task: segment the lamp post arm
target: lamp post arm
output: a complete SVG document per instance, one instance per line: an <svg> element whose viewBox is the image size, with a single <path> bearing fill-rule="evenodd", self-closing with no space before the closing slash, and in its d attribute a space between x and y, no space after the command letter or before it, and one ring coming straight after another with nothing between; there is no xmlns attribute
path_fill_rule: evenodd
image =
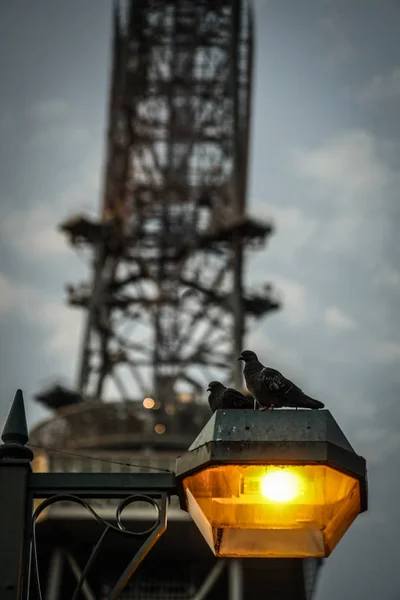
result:
<svg viewBox="0 0 400 600"><path fill-rule="evenodd" d="M46 509L57 503L66 502L79 505L103 527L102 533L96 543L76 586L72 600L77 600L86 580L88 574L100 551L105 539L111 531L127 536L143 538L143 542L109 594L107 600L117 600L136 570L167 528L167 505L170 497L177 494L177 486L174 473L30 473L28 481L28 494L32 500L40 498L42 501L34 512L31 526L32 562L34 581L40 598L41 586L38 565L38 556L36 540L36 522ZM122 522L122 513L126 507L137 502L143 502L156 509L157 515L152 525L144 531L137 532L126 529ZM86 500L91 499L120 499L116 509L115 523L107 521L100 516Z"/></svg>
<svg viewBox="0 0 400 600"><path fill-rule="evenodd" d="M75 495L84 498L98 499L105 498L123 498L136 493L144 494L151 497L160 497L163 493L169 497L177 495L177 485L174 473L166 473L161 473L31 473L29 478L28 487L32 497L44 499L57 494L66 494Z"/></svg>

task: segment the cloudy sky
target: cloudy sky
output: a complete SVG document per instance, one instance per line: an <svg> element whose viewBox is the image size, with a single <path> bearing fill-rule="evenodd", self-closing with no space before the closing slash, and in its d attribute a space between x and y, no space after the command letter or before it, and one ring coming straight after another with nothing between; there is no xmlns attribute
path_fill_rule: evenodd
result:
<svg viewBox="0 0 400 600"><path fill-rule="evenodd" d="M284 302L284 309L268 319L247 344L257 348L265 361L293 377L313 395L324 400L358 452L368 459L370 484L370 512L357 520L323 568L316 600L393 600L400 595L397 533L400 529L398 466L400 414L399 391L400 377L400 248L398 244L400 172L400 1L390 0L256 0L257 52L250 202L252 214L273 218L277 229L265 253L252 260L248 274L249 281L273 280ZM64 306L64 284L85 278L85 260L69 251L55 225L78 209L96 213L100 195L109 58L110 0L16 0L0 3L0 309L0 422L4 419L16 387L24 388L31 425L45 415L31 400L35 392L57 375L74 382L81 327L80 316Z"/></svg>

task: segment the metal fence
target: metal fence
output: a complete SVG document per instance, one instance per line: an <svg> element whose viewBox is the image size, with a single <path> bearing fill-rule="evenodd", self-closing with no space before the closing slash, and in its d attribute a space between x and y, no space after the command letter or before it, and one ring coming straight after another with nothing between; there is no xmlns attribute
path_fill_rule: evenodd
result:
<svg viewBox="0 0 400 600"><path fill-rule="evenodd" d="M29 600L32 592L41 600L43 596L38 557L36 526L45 510L59 503L69 502L87 512L101 527L101 533L79 577L72 600L78 600L86 582L86 578L106 538L112 533L140 540L135 555L107 592L107 600L118 598L138 566L166 529L168 498L176 495L175 475L171 472L153 473L73 473L37 473L32 470L33 451L27 446L28 438L26 420L22 392L18 391L15 398L2 436L3 444L0 448L0 600ZM133 531L127 529L122 521L123 510L139 501L153 507L155 514L145 530ZM88 499L116 499L114 519L107 520L89 504Z"/></svg>

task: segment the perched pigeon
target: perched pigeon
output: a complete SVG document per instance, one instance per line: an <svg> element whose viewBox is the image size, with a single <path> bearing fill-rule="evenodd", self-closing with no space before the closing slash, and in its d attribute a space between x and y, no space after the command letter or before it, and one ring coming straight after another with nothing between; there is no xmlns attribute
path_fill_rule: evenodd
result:
<svg viewBox="0 0 400 600"><path fill-rule="evenodd" d="M207 389L210 393L208 399L210 407L213 413L218 409L254 409L254 399L250 397L246 397L238 391L232 388L226 388L222 383L215 381L211 381Z"/></svg>
<svg viewBox="0 0 400 600"><path fill-rule="evenodd" d="M298 387L289 380L284 377L280 372L270 367L266 367L260 363L255 353L251 351L245 350L238 359L245 362L244 372L243 372L247 387L249 391L256 399L263 408L262 410L285 407L290 407L316 409L320 409L324 408L324 404L308 396Z"/></svg>

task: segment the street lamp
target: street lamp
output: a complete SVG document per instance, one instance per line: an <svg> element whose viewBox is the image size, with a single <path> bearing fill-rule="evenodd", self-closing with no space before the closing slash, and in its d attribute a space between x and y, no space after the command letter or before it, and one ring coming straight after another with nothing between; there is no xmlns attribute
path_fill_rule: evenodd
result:
<svg viewBox="0 0 400 600"><path fill-rule="evenodd" d="M367 509L366 466L365 460L356 454L329 411L284 410L274 411L255 411L217 410L187 452L177 460L176 471L181 507L189 512L214 554L220 557L273 557L286 558L325 557L329 555L359 513Z"/></svg>
<svg viewBox="0 0 400 600"><path fill-rule="evenodd" d="M217 410L185 454L177 459L176 473L33 473L31 465L34 453L27 447L28 435L23 397L20 389L16 395L1 437L4 443L0 448L0 598L7 600L24 600L28 597L32 572L39 597L41 588L36 545L36 523L45 509L58 502L71 502L84 508L104 529L94 547L76 587L74 598L78 597L89 571L99 552L104 539L111 532L143 541L109 593L108 600L117 600L135 571L166 529L168 499L179 495L181 507L188 511L215 555L219 557L260 557L307 558L328 556L359 513L367 510L366 462L355 453L329 411L285 410L270 411L242 410ZM157 509L157 516L152 526L144 532L127 531L121 520L122 512L126 506L139 501L147 503ZM86 499L119 498L115 519L111 522L99 516Z"/></svg>

